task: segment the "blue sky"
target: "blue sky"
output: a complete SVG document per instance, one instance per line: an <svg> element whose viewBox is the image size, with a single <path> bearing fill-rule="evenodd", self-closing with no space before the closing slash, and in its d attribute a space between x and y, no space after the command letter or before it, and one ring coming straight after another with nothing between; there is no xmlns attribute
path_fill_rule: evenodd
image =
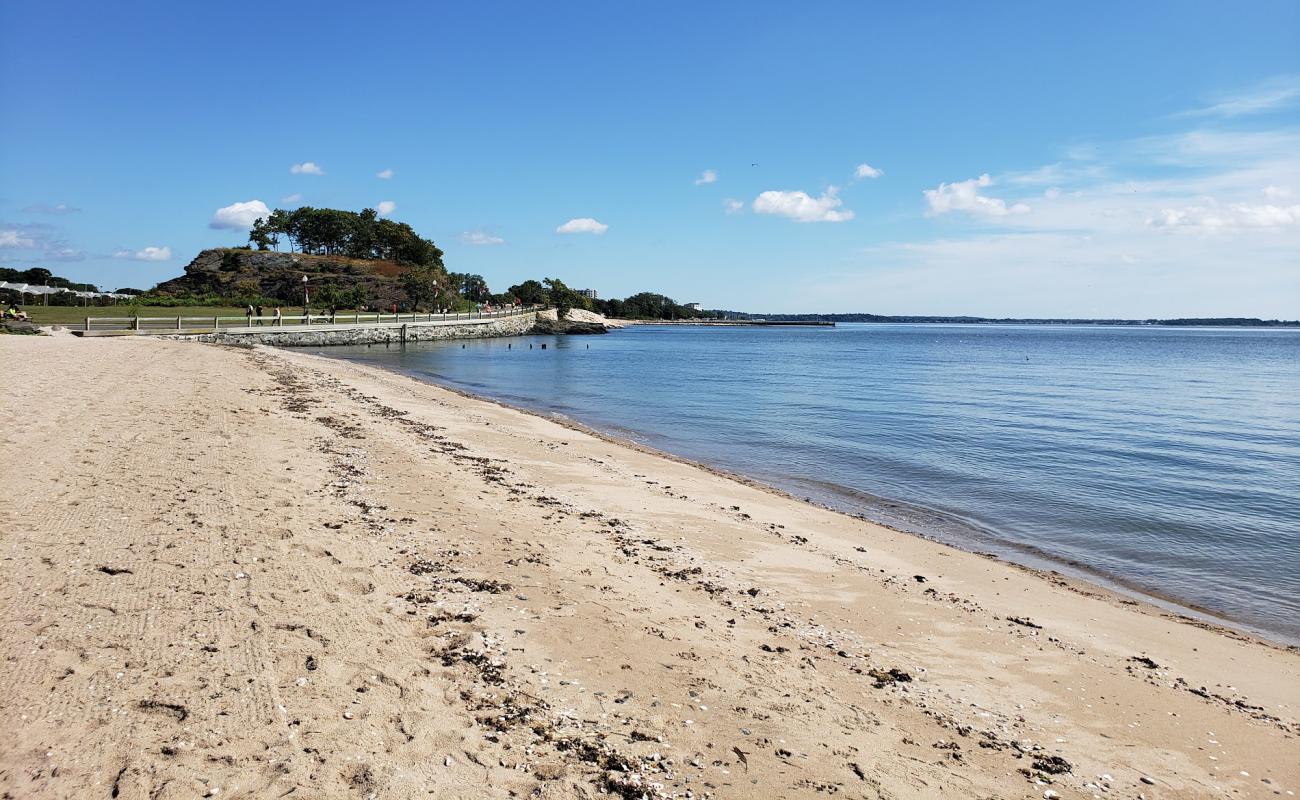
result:
<svg viewBox="0 0 1300 800"><path fill-rule="evenodd" d="M37 265L106 287L142 287L178 274L199 249L243 242L251 209L294 206L379 207L439 243L452 270L482 273L495 290L527 277L555 276L613 297L650 289L708 306L749 310L1057 316L1300 315L1300 7L1293 2L1060 4L668 3L70 3L0 3L0 264Z"/></svg>

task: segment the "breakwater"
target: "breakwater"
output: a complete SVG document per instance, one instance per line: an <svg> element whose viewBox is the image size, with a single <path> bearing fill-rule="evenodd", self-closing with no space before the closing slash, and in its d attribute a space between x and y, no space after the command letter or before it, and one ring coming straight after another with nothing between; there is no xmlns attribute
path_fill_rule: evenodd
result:
<svg viewBox="0 0 1300 800"><path fill-rule="evenodd" d="M198 334L172 334L167 337L211 342L259 344L286 347L309 346L332 346L411 342L450 339L464 339L515 336L530 332L536 324L536 312L529 312L505 317L451 321L372 323L290 327L249 327Z"/></svg>

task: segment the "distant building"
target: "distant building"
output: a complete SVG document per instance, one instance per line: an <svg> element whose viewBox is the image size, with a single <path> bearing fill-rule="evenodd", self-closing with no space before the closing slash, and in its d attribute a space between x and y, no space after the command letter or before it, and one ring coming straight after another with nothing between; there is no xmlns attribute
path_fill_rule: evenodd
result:
<svg viewBox="0 0 1300 800"><path fill-rule="evenodd" d="M598 294L596 290L592 289L581 289L577 292L582 296L589 299L598 299Z"/></svg>
<svg viewBox="0 0 1300 800"><path fill-rule="evenodd" d="M684 307L694 310L700 310L701 304L698 302L692 302L684 304Z"/></svg>

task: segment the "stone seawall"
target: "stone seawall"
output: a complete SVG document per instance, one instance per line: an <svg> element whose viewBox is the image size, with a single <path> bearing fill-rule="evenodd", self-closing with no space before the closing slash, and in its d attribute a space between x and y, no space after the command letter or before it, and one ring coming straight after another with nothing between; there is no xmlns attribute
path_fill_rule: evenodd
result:
<svg viewBox="0 0 1300 800"><path fill-rule="evenodd" d="M536 313L496 319L452 322L386 323L378 325L335 325L317 328L295 327L255 329L243 329L226 332L166 337L211 342L261 344L286 347L303 346L323 346L410 342L443 339L487 338L523 335L532 331L536 323Z"/></svg>

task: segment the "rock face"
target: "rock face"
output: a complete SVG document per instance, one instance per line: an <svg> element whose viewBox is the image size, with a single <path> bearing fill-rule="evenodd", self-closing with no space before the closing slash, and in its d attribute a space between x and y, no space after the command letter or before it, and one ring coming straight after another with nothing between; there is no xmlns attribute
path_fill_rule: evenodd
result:
<svg viewBox="0 0 1300 800"><path fill-rule="evenodd" d="M611 326L606 318L600 315L578 309L570 309L563 320L558 319L557 309L547 309L537 314L537 322L532 332L539 334L600 334L607 333Z"/></svg>
<svg viewBox="0 0 1300 800"><path fill-rule="evenodd" d="M361 287L366 293L368 303L373 307L386 308L395 303L402 307L408 299L399 279L406 268L393 262L363 260L341 257L227 248L202 250L187 267L183 276L159 284L158 290L165 293L212 294L224 297L258 295L282 300L286 306L301 305L303 298L303 275L309 276L308 288L314 291L331 284L341 290Z"/></svg>
<svg viewBox="0 0 1300 800"><path fill-rule="evenodd" d="M608 328L604 325L599 323L576 321L567 319L560 321L544 318L540 314L530 333L538 334L603 334L608 332Z"/></svg>

